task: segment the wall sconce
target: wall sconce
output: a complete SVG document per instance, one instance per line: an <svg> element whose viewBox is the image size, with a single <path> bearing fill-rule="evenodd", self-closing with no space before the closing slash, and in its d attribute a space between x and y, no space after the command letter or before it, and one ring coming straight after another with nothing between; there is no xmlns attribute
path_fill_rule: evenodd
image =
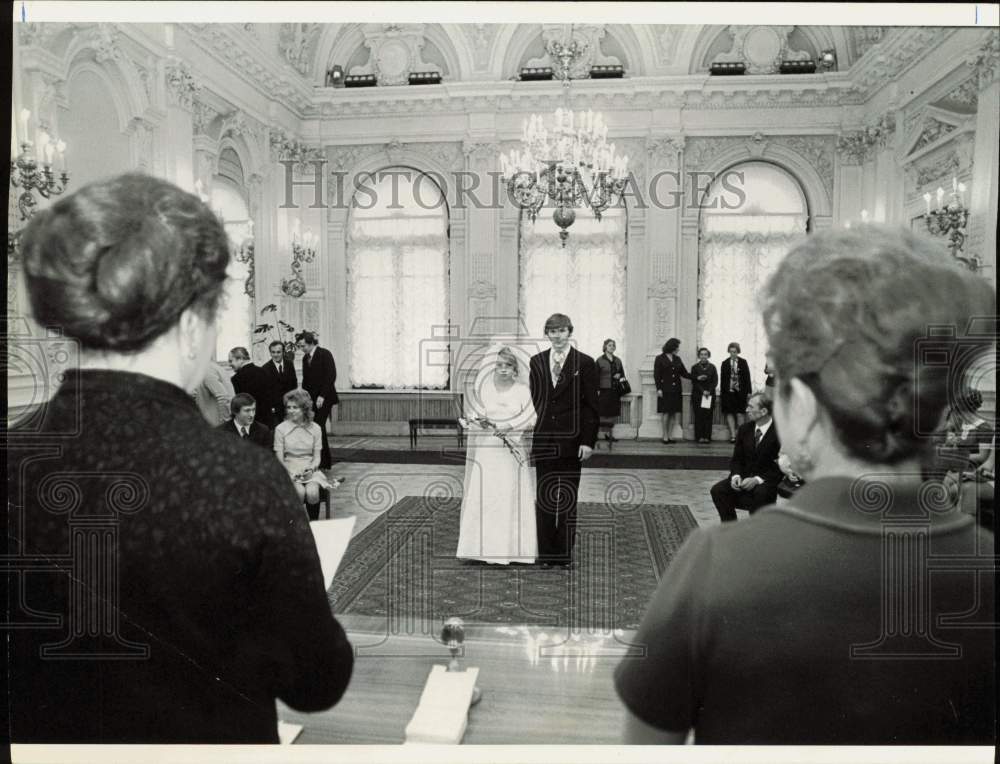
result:
<svg viewBox="0 0 1000 764"><path fill-rule="evenodd" d="M318 240L312 233L310 229L306 229L305 233L300 235L300 223L297 219L293 224L292 245L292 260L291 264L292 276L281 280L281 291L289 297L298 298L304 295L307 289L303 273L302 263L310 263L315 259Z"/></svg>
<svg viewBox="0 0 1000 764"><path fill-rule="evenodd" d="M836 66L837 63L835 51L830 49L821 52L819 57L818 64L819 68L826 71L833 70Z"/></svg>
<svg viewBox="0 0 1000 764"><path fill-rule="evenodd" d="M976 254L967 255L963 252L966 236L965 234L969 213L964 203L965 183L960 183L953 177L950 199L947 205L944 204L945 190L938 186L936 193L936 208L931 208L931 194L928 192L923 195L926 209L925 221L928 231L935 236L947 236L952 255L972 271L977 271L981 265Z"/></svg>
<svg viewBox="0 0 1000 764"><path fill-rule="evenodd" d="M37 145L30 140L28 128L31 113L27 108L20 111L20 150L17 149L18 135L12 135L12 150L10 180L13 187L23 189L17 198L20 220L26 221L31 218L38 203L34 192L46 199L63 193L69 182L65 158L66 144L43 129L38 130ZM58 178L54 171L54 160L57 160L59 173Z"/></svg>

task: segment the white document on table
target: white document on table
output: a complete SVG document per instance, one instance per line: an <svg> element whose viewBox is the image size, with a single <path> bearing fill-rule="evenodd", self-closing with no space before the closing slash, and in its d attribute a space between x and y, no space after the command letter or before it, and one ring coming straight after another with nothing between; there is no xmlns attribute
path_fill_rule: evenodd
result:
<svg viewBox="0 0 1000 764"><path fill-rule="evenodd" d="M280 744L285 745L291 744L297 737L303 729L302 725L294 724L278 720L278 732Z"/></svg>
<svg viewBox="0 0 1000 764"><path fill-rule="evenodd" d="M478 673L478 668L468 668L463 671L449 672L444 665L435 665L431 671L415 712L405 731L405 744L446 744L455 745L460 744L465 731L470 707Z"/></svg>
<svg viewBox="0 0 1000 764"><path fill-rule="evenodd" d="M328 590L350 542L356 518L351 516L345 518L311 521L310 525L320 559L325 587Z"/></svg>

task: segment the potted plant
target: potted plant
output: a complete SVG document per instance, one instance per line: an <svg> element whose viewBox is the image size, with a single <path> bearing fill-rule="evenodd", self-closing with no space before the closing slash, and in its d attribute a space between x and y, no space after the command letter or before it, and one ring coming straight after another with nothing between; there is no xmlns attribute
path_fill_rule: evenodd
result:
<svg viewBox="0 0 1000 764"><path fill-rule="evenodd" d="M263 323L257 324L253 331L254 335L259 338L254 340L254 345L266 342L269 344L275 340L280 341L284 345L286 362L293 363L296 349L295 328L275 315L273 318L276 323L269 323L266 317ZM277 305L272 303L263 307L260 312L262 317L277 313Z"/></svg>

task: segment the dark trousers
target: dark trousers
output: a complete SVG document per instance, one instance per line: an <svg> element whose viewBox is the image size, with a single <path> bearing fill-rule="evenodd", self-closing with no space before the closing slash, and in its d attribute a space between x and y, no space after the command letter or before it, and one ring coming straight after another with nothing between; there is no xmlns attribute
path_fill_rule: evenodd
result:
<svg viewBox="0 0 1000 764"><path fill-rule="evenodd" d="M315 408L314 421L321 429L322 445L321 450L320 469L327 469L331 467L331 457L326 426L331 410L330 406L325 400L323 408Z"/></svg>
<svg viewBox="0 0 1000 764"><path fill-rule="evenodd" d="M701 396L692 396L692 409L694 424L694 433L696 441L704 439L711 440L712 434L712 420L715 400L713 395L712 401L713 407L706 409L701 407Z"/></svg>
<svg viewBox="0 0 1000 764"><path fill-rule="evenodd" d="M539 561L554 564L567 564L572 561L577 513L577 499L582 467L578 458L566 458L540 459L536 461L537 490L536 495L536 524Z"/></svg>
<svg viewBox="0 0 1000 764"><path fill-rule="evenodd" d="M711 487L711 496L722 522L737 521L736 511L737 507L748 510L752 514L760 507L774 503L777 497L777 486L768 484L757 485L750 491L736 491L731 487L729 476Z"/></svg>

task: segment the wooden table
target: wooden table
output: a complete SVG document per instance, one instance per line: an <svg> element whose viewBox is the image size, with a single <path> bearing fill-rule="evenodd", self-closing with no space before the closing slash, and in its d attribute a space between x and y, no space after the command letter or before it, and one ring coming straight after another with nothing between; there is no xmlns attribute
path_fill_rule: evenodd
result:
<svg viewBox="0 0 1000 764"><path fill-rule="evenodd" d="M615 653L628 650L612 637L603 642L605 655L586 655L580 647L593 637L574 642L552 636L550 644L538 641L542 630L529 628L527 635L493 639L467 637L462 666L478 666L482 700L471 709L463 744L620 744L625 713L613 687L612 674L620 659ZM396 636L387 641L379 634L348 633L356 652L354 672L345 696L335 708L316 714L301 714L278 703L279 719L304 726L295 744L402 744L405 728L411 719L432 665L449 663L448 650L429 636Z"/></svg>

